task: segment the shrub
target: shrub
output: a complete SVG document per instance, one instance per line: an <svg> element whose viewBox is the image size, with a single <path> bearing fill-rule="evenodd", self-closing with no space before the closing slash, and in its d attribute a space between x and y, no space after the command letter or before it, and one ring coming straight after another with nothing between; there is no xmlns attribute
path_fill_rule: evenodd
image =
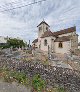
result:
<svg viewBox="0 0 80 92"><path fill-rule="evenodd" d="M43 91L45 88L45 81L41 78L39 74L37 76L36 74L33 78L32 83L33 88L38 92L43 92Z"/></svg>

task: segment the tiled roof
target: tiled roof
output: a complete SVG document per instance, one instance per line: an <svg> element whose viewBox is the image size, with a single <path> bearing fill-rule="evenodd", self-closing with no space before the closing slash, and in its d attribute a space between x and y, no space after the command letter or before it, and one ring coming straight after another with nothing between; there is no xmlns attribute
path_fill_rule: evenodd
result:
<svg viewBox="0 0 80 92"><path fill-rule="evenodd" d="M42 24L44 23L45 24L49 26L50 27L45 21L42 21L37 27Z"/></svg>
<svg viewBox="0 0 80 92"><path fill-rule="evenodd" d="M55 39L55 42L61 42L70 41L70 36L61 36L63 37L59 37Z"/></svg>
<svg viewBox="0 0 80 92"><path fill-rule="evenodd" d="M36 39L31 43L37 43L38 41L38 39Z"/></svg>
<svg viewBox="0 0 80 92"><path fill-rule="evenodd" d="M68 33L75 32L76 31L76 27L70 27L72 28L68 28L60 31L55 32L47 31L43 34L41 38L47 37L51 36L58 37L58 35L67 34Z"/></svg>
<svg viewBox="0 0 80 92"><path fill-rule="evenodd" d="M76 27L70 27L72 28L68 28L60 31L55 32L51 32L50 30L45 32L41 37L42 38L48 37L51 36L56 37L56 38L55 42L62 41L69 41L70 39L70 37L68 36L58 37L58 35L67 34L68 33L75 32L76 31ZM38 39L36 39L31 43L35 43L38 42Z"/></svg>
<svg viewBox="0 0 80 92"><path fill-rule="evenodd" d="M57 35L56 36L64 34L69 33L76 31L76 27L74 26L75 27L68 28L60 31L54 32L53 31L53 35Z"/></svg>
<svg viewBox="0 0 80 92"><path fill-rule="evenodd" d="M42 38L46 37L53 36L53 33L51 31L47 31L40 37Z"/></svg>

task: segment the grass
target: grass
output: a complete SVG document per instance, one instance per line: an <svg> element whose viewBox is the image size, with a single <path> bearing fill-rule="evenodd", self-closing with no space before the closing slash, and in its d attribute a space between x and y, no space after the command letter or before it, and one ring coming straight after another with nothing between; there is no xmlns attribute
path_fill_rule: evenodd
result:
<svg viewBox="0 0 80 92"><path fill-rule="evenodd" d="M33 88L38 92L43 92L45 89L46 83L41 77L39 74L37 74L33 77L32 84Z"/></svg>
<svg viewBox="0 0 80 92"><path fill-rule="evenodd" d="M25 73L21 72L14 71L10 71L7 69L0 69L0 78L4 78L2 79L6 82L9 82L10 83L14 81L20 83L24 85L29 85L29 81L30 81L28 77L27 77Z"/></svg>

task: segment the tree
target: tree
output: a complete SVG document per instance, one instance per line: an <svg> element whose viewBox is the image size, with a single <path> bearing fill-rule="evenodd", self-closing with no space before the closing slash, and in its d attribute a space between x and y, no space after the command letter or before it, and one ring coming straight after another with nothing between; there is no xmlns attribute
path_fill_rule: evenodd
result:
<svg viewBox="0 0 80 92"><path fill-rule="evenodd" d="M9 39L8 38L7 43L9 46L10 47L16 48L17 46L17 48L21 47L19 48L25 47L25 42L24 44L23 40L20 40L15 38L13 39Z"/></svg>

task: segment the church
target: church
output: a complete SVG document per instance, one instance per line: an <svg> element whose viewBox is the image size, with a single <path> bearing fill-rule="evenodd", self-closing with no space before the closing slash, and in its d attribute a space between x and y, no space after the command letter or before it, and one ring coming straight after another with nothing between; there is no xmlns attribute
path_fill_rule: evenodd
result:
<svg viewBox="0 0 80 92"><path fill-rule="evenodd" d="M70 54L71 51L75 51L75 49L78 49L78 34L76 34L76 27L74 27L76 26L65 29L55 32L53 32L50 30L50 26L48 25L49 24L44 21L44 20L37 26L38 30L38 38L33 41L32 44L34 47L40 49L41 51L48 52L49 51L53 53L66 54L64 53L69 54Z"/></svg>

